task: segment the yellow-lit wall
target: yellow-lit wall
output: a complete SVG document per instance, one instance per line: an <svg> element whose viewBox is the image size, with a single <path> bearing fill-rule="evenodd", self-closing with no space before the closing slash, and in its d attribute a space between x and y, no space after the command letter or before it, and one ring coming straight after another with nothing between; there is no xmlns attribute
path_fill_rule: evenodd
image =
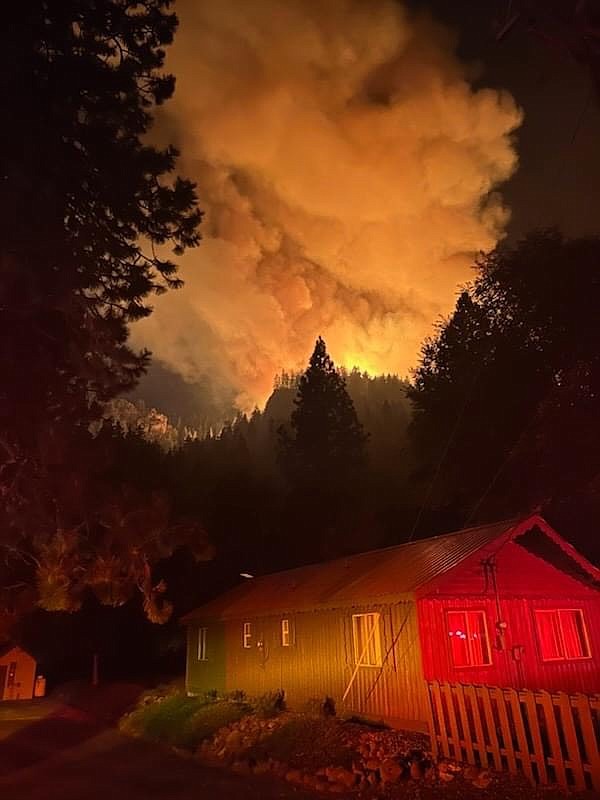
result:
<svg viewBox="0 0 600 800"><path fill-rule="evenodd" d="M208 639L223 636L223 640L213 652L218 651L224 660L224 688L228 691L243 689L248 695L259 695L271 690L284 689L289 707L300 709L312 698L323 700L328 695L335 700L338 711L345 710L398 722L413 721L423 726L427 718L425 686L422 670L415 605L411 600L391 605L356 607L351 609L316 611L226 621L221 629L208 621L202 625L208 627ZM360 667L343 707L342 697L355 669L355 662L352 637L352 613L380 612L381 649L383 658L383 667ZM203 691L216 687L209 684L219 670L209 661L192 663L197 647L197 625L189 628L188 669L188 690ZM291 646L283 647L281 641L281 617L290 620ZM252 622L252 645L249 649L242 646L243 621ZM264 647L256 646L260 640Z"/></svg>

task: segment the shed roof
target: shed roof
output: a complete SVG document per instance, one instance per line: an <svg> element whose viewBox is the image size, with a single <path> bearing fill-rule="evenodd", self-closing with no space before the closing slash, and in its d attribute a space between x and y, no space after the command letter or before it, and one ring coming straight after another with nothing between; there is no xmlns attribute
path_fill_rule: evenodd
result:
<svg viewBox="0 0 600 800"><path fill-rule="evenodd" d="M418 588L451 569L485 545L516 528L520 521L513 519L487 525L478 526L447 534L280 572L247 580L185 616L182 621L186 623L205 618L238 618L308 610L320 608L336 608L360 605L410 595Z"/></svg>
<svg viewBox="0 0 600 800"><path fill-rule="evenodd" d="M7 655L14 650L19 650L29 656L32 655L22 647L14 642L8 641L0 644L0 659Z"/></svg>

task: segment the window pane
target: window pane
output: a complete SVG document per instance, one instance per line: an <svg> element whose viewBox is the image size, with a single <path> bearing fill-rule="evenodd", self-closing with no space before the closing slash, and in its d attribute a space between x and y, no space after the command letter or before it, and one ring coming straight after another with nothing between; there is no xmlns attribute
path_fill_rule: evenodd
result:
<svg viewBox="0 0 600 800"><path fill-rule="evenodd" d="M564 658L559 626L558 613L554 611L536 610L536 618L542 658L548 660L559 659Z"/></svg>
<svg viewBox="0 0 600 800"><path fill-rule="evenodd" d="M559 610L558 614L564 647L564 657L568 659L571 658L580 658L589 656L582 614L580 610Z"/></svg>
<svg viewBox="0 0 600 800"><path fill-rule="evenodd" d="M355 659L356 662L363 666L379 666L381 661L380 649L379 630L378 624L379 620L379 615L375 613L368 614L353 615L353 632Z"/></svg>
<svg viewBox="0 0 600 800"><path fill-rule="evenodd" d="M289 629L289 620L283 619L281 622L281 628L282 646L289 646L290 642Z"/></svg>
<svg viewBox="0 0 600 800"><path fill-rule="evenodd" d="M207 628L200 628L198 631L198 660L206 660L207 656L206 646L207 642Z"/></svg>
<svg viewBox="0 0 600 800"><path fill-rule="evenodd" d="M467 627L466 614L463 612L448 612L448 633L451 655L454 666L461 667L470 665L469 649L467 637Z"/></svg>
<svg viewBox="0 0 600 800"><path fill-rule="evenodd" d="M485 617L485 612L478 611L467 612L467 623L468 645L470 649L470 661L471 665L476 666L489 665L491 662L491 653L488 640Z"/></svg>

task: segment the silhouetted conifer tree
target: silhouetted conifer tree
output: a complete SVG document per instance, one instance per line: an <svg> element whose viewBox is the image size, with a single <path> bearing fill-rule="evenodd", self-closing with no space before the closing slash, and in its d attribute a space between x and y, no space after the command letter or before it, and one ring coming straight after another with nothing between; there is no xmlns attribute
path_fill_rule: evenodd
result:
<svg viewBox="0 0 600 800"><path fill-rule="evenodd" d="M327 351L325 341L320 336L317 341L306 372L301 376L291 418L291 430L281 430L281 455L284 468L292 481L301 483L338 482L350 479L362 470L365 465L367 439L347 390L344 376L337 371Z"/></svg>

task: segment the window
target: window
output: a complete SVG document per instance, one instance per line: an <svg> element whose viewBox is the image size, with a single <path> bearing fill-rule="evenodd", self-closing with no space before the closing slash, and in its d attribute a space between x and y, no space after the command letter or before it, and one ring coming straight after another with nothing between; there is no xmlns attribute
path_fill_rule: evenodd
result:
<svg viewBox="0 0 600 800"><path fill-rule="evenodd" d="M490 646L485 612L481 610L448 611L447 617L448 627L448 633L452 662L455 667L466 667L487 666L492 663Z"/></svg>
<svg viewBox="0 0 600 800"><path fill-rule="evenodd" d="M281 619L281 645L285 647L289 647L291 643L290 638L290 630L289 619Z"/></svg>
<svg viewBox="0 0 600 800"><path fill-rule="evenodd" d="M249 622L243 622L243 648L251 648L252 644L252 624Z"/></svg>
<svg viewBox="0 0 600 800"><path fill-rule="evenodd" d="M588 635L582 609L536 609L535 614L542 661L552 661L578 659L591 657Z"/></svg>
<svg viewBox="0 0 600 800"><path fill-rule="evenodd" d="M368 666L374 667L382 665L379 625L379 619L380 615L378 613L354 614L352 618L353 626L353 636L355 663L360 666Z"/></svg>
<svg viewBox="0 0 600 800"><path fill-rule="evenodd" d="M198 629L198 650L197 657L199 661L207 661L207 627L203 627Z"/></svg>
<svg viewBox="0 0 600 800"><path fill-rule="evenodd" d="M17 666L17 662L10 662L8 671L8 675L6 685L7 688L14 686L15 682L16 670Z"/></svg>

